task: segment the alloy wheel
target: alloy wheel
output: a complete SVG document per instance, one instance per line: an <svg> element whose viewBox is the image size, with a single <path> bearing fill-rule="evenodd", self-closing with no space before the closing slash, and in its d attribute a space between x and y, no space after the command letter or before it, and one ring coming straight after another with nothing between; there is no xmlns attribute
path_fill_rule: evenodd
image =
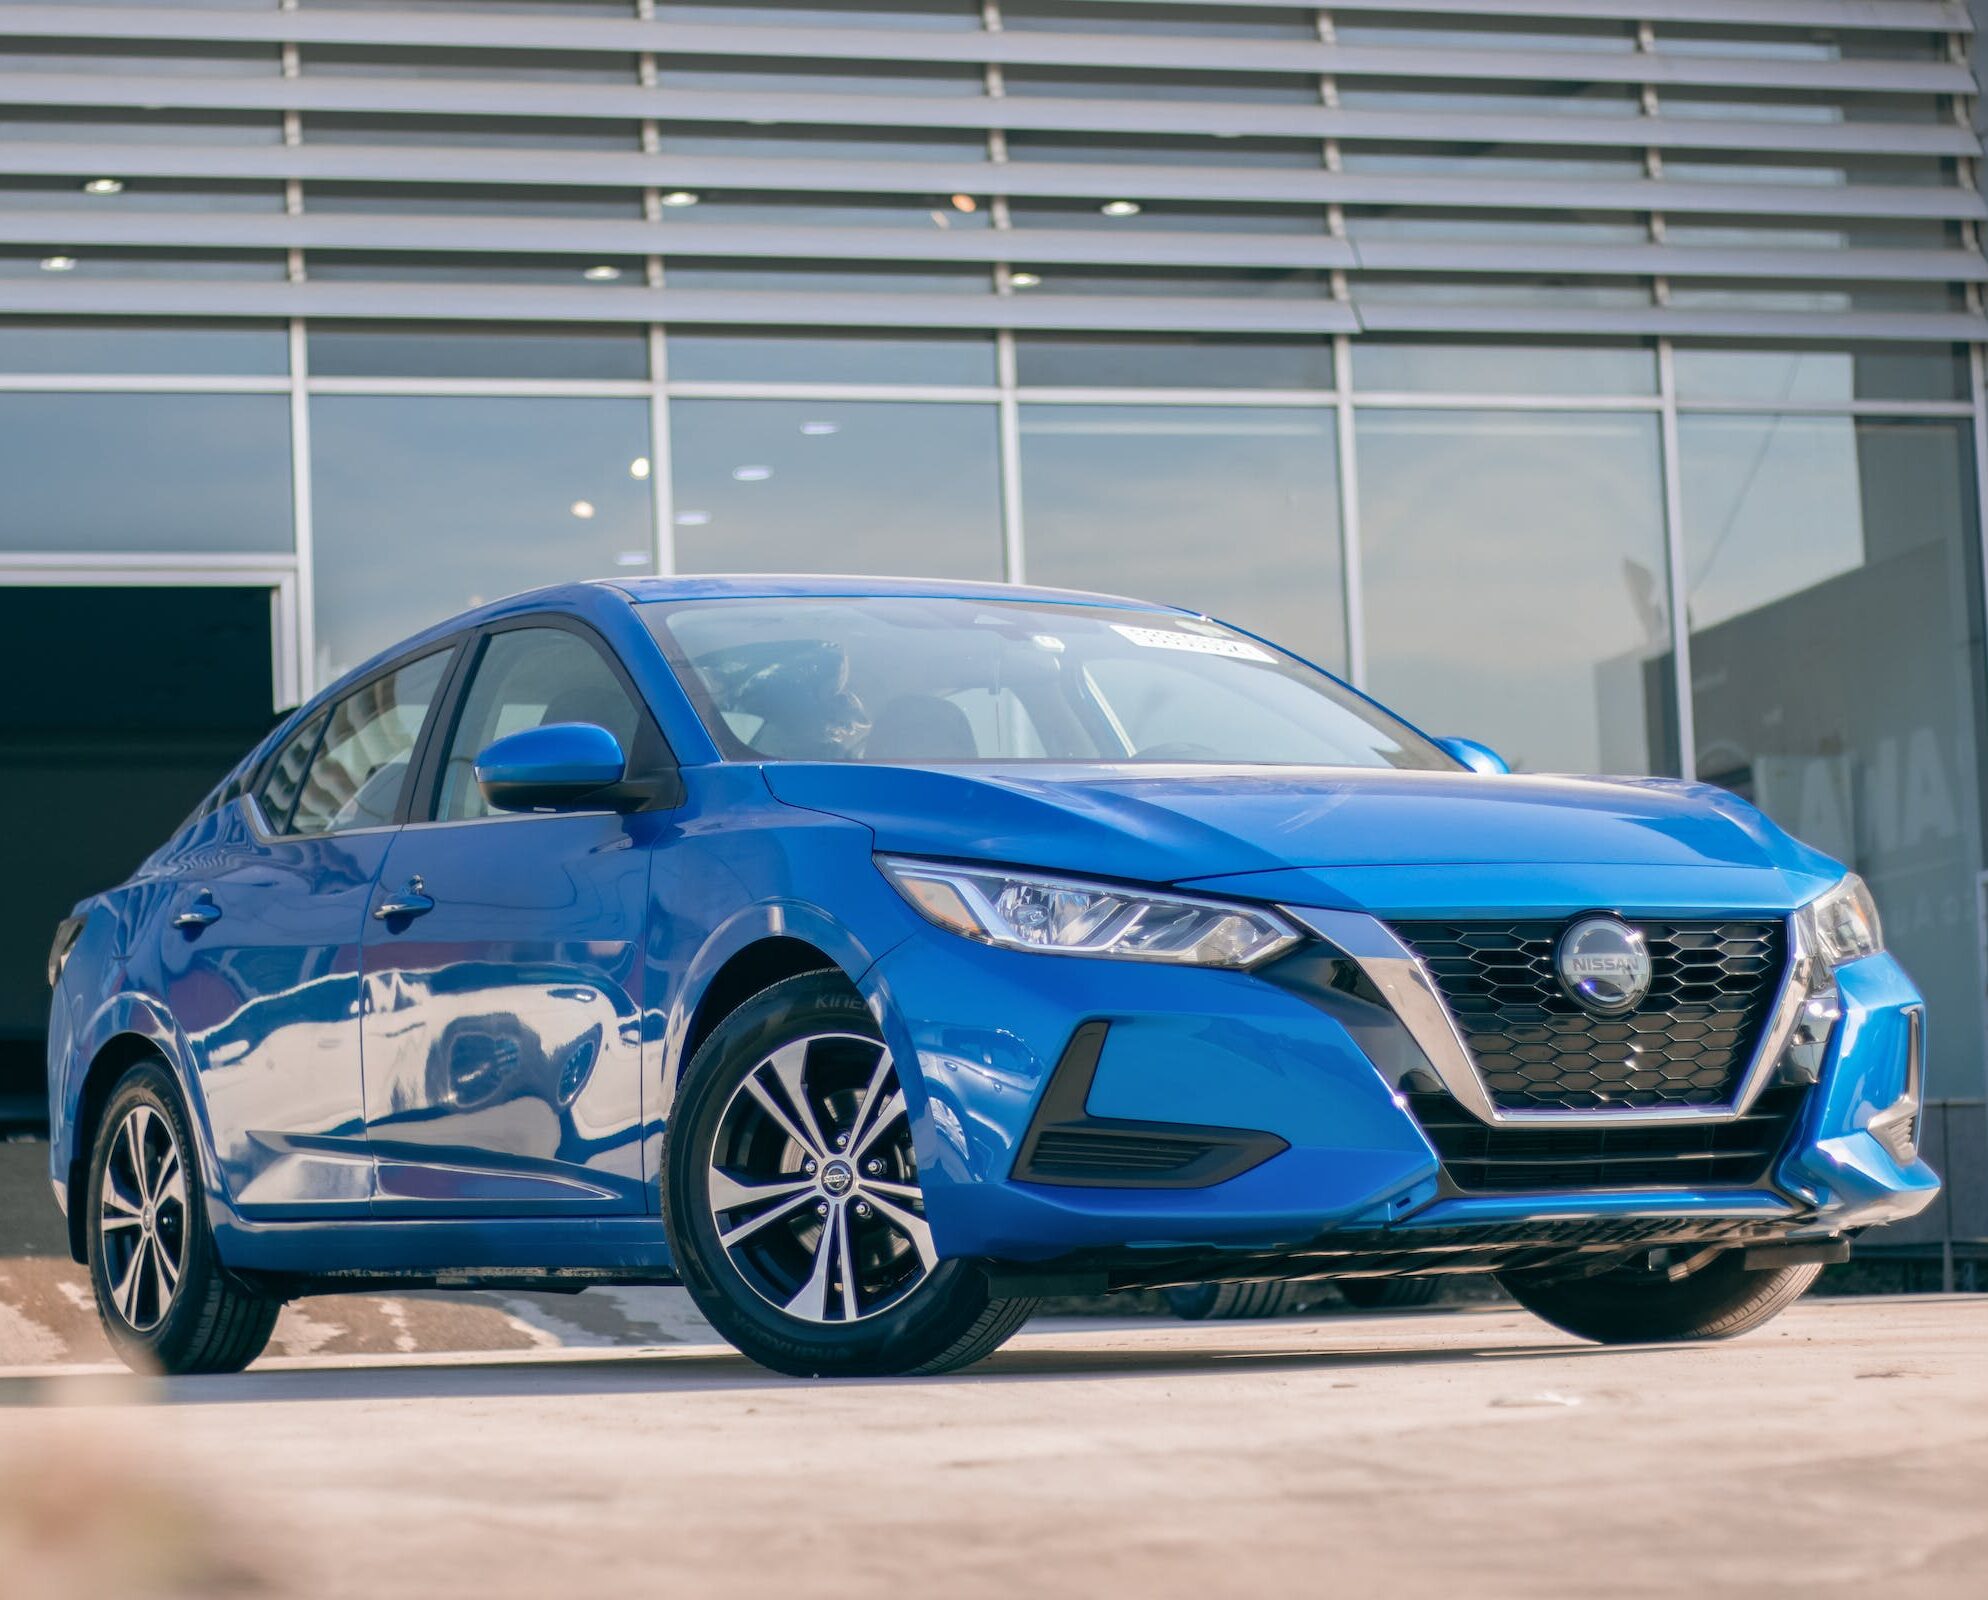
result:
<svg viewBox="0 0 1988 1600"><path fill-rule="evenodd" d="M848 1324L875 1316L911 1296L937 1264L911 1145L910 1121L893 1060L884 1044L861 1035L823 1032L785 1044L757 1063L733 1091L720 1118L707 1178L707 1195L720 1243L735 1269L762 1300L796 1319L819 1324Z"/></svg>
<svg viewBox="0 0 1988 1600"><path fill-rule="evenodd" d="M170 1123L150 1105L134 1105L118 1128L104 1168L99 1203L99 1227L105 1283L116 1314L135 1332L147 1332L162 1323L176 1295L184 1268L188 1236L187 1187L183 1159Z"/></svg>

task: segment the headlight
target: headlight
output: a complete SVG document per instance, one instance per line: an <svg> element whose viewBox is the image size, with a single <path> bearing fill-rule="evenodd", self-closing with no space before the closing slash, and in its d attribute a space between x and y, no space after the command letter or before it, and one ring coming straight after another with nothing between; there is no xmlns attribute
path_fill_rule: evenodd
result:
<svg viewBox="0 0 1988 1600"><path fill-rule="evenodd" d="M1259 907L1141 892L1112 885L1005 871L943 866L901 858L877 857L879 867L908 901L932 922L962 936L1017 950L1239 969L1253 966L1297 944L1299 936L1278 917Z"/></svg>
<svg viewBox="0 0 1988 1600"><path fill-rule="evenodd" d="M1883 941L1877 909L1864 881L1852 872L1825 893L1801 908L1797 914L1808 937L1808 943L1826 973L1848 962L1882 951Z"/></svg>

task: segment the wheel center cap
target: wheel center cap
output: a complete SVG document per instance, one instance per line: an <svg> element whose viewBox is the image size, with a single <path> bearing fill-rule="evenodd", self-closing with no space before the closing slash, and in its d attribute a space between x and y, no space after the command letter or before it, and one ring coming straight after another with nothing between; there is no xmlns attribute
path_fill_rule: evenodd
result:
<svg viewBox="0 0 1988 1600"><path fill-rule="evenodd" d="M142 1231L149 1234L154 1230L155 1222L155 1208L148 1203L141 1212L141 1227Z"/></svg>
<svg viewBox="0 0 1988 1600"><path fill-rule="evenodd" d="M854 1185L854 1171L848 1163L838 1160L827 1163L822 1169L819 1181L821 1189L830 1197L839 1197L847 1193Z"/></svg>

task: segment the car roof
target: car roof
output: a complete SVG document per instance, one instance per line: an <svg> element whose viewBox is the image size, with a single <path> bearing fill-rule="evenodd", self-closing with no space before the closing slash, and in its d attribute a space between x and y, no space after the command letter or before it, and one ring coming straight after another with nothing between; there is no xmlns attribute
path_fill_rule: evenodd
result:
<svg viewBox="0 0 1988 1600"><path fill-rule="evenodd" d="M729 598L855 598L896 597L1018 601L1105 606L1176 613L1180 608L1132 598L1067 589L948 579L806 574L737 575L715 574L677 577L636 577L598 580L621 591L638 603Z"/></svg>

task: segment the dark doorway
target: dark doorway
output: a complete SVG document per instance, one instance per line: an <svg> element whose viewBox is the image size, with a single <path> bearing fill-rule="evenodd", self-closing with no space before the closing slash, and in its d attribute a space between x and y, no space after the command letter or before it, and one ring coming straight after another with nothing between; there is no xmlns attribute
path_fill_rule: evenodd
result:
<svg viewBox="0 0 1988 1600"><path fill-rule="evenodd" d="M123 879L179 823L215 781L268 729L274 716L270 590L262 588L0 587L0 858L6 861L9 907L0 921L0 1123L45 1117L46 956L55 925L77 900Z"/></svg>

